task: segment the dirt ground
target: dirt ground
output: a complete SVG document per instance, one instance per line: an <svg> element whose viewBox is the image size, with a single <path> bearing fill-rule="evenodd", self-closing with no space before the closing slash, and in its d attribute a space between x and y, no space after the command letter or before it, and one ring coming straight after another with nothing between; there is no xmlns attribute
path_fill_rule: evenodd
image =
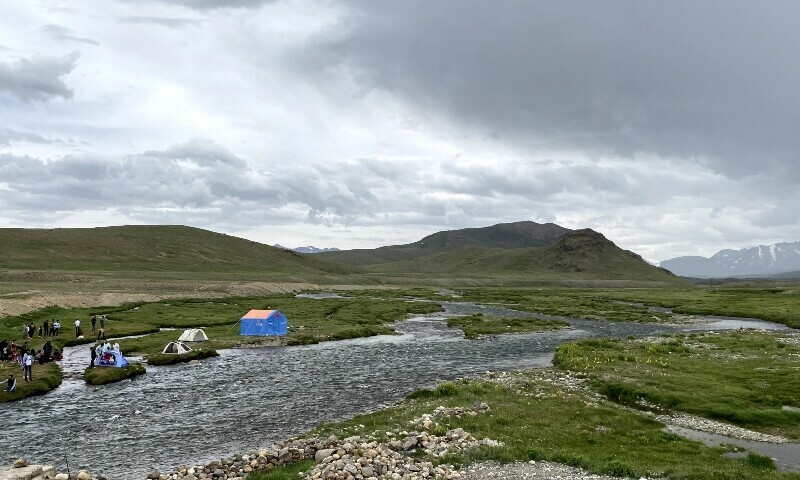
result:
<svg viewBox="0 0 800 480"><path fill-rule="evenodd" d="M0 318L23 314L48 306L75 307L89 307L114 306L129 302L152 302L166 299L187 298L216 298L232 296L252 296L320 290L319 285L308 283L272 283L262 282L174 283L159 285L151 283L139 285L133 283L123 286L115 283L104 288L98 284L84 285L89 291L59 291L51 285L41 289L23 287L19 290L0 294Z"/></svg>

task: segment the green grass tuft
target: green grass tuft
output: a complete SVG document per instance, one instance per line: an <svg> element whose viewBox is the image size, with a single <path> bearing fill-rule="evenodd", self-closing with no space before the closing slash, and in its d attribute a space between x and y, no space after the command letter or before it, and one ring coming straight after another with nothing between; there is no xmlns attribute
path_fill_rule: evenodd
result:
<svg viewBox="0 0 800 480"><path fill-rule="evenodd" d="M97 367L91 368L87 367L84 372L84 378L85 382L91 385L102 385L116 382L142 375L146 373L144 366L137 362L132 362L127 366L119 368L115 367Z"/></svg>

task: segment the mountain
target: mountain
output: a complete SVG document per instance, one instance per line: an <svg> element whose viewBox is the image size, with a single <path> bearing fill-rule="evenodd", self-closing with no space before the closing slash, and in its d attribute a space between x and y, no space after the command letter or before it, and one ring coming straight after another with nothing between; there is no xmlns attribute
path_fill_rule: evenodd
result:
<svg viewBox="0 0 800 480"><path fill-rule="evenodd" d="M800 270L800 242L793 242L747 248L738 250L726 249L718 252L709 258L698 256L687 256L674 258L661 262L660 266L668 269L677 275L697 278L762 276L770 276L787 272Z"/></svg>
<svg viewBox="0 0 800 480"><path fill-rule="evenodd" d="M388 274L412 274L441 275L510 277L544 280L638 280L673 284L682 282L669 271L651 265L635 253L619 248L601 234L590 229L569 231L547 246L508 249L473 246L466 246L414 259L363 267L376 273Z"/></svg>
<svg viewBox="0 0 800 480"><path fill-rule="evenodd" d="M353 268L325 260L316 256L307 256L240 238L186 226L142 226L136 225L93 228L33 229L6 228L0 229L0 269L92 271L161 271L222 273L247 272L269 275L322 274L345 274L354 272Z"/></svg>
<svg viewBox="0 0 800 480"><path fill-rule="evenodd" d="M340 251L340 249L334 247L328 248L320 248L313 246L307 246L291 248L285 247L279 244L275 244L274 247L277 248L294 251L294 252L306 254L313 254L327 252L331 252Z"/></svg>
<svg viewBox="0 0 800 480"><path fill-rule="evenodd" d="M476 247L509 249L538 247L552 244L571 230L552 223L541 224L530 221L523 221L478 228L471 228L438 232L427 236L416 242L408 244L382 247L375 249L355 249L321 253L324 258L356 266L373 265L414 259L466 247Z"/></svg>

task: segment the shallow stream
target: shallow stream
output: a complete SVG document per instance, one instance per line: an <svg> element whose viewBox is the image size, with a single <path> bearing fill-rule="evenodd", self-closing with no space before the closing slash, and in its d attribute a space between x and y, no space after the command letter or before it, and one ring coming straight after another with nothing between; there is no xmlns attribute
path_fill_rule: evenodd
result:
<svg viewBox="0 0 800 480"><path fill-rule="evenodd" d="M306 346L223 350L219 356L196 365L148 366L146 376L110 385L92 388L79 380L65 379L63 385L49 394L2 405L0 419L0 461L7 464L20 455L33 462L57 465L60 470L85 466L112 479L142 479L151 468L166 470L181 464L198 464L271 444L324 423L352 417L402 399L413 390L434 385L445 380L492 371L549 365L556 347L567 340L588 337L645 336L668 332L746 328L786 329L783 325L753 320L709 318L709 323L675 326L566 319L573 328L558 331L493 337L485 340L464 340L460 331L447 328L443 319L447 315L483 312L507 317L529 315L500 307L445 302L447 313L412 318L395 326L402 335L364 338ZM82 369L88 362L88 346L65 349L64 369Z"/></svg>

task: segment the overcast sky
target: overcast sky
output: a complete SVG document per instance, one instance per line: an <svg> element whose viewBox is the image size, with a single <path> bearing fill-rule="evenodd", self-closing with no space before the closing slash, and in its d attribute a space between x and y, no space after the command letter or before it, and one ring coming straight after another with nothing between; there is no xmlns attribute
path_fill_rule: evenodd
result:
<svg viewBox="0 0 800 480"><path fill-rule="evenodd" d="M129 224L184 224L245 237L268 244L352 248L412 242L435 231L527 220L598 230L618 244L655 261L682 255L710 255L721 249L800 240L800 5L795 1L746 2L730 1L448 1L82 0L2 0L0 14L0 227L75 227Z"/></svg>

